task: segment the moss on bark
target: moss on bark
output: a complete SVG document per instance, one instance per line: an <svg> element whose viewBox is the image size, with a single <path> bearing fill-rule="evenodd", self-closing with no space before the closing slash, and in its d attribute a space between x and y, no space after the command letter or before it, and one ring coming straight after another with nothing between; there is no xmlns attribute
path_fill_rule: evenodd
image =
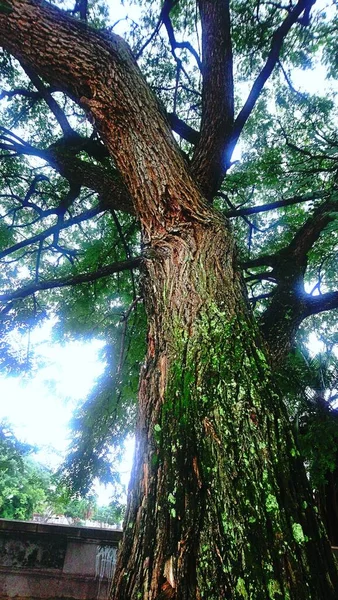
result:
<svg viewBox="0 0 338 600"><path fill-rule="evenodd" d="M113 596L115 600L134 599L218 600L222 598L260 600L325 600L335 598L336 570L324 532L312 506L311 493L283 402L275 389L272 374L258 330L248 311L240 280L234 275L231 245L225 231L220 238L218 224L213 232L202 228L195 243L184 238L185 261L174 262L181 240L171 241L148 265L148 312L150 319L148 355L140 386L140 413L137 453L126 526L125 543L120 557ZM218 268L223 268L223 279L218 276Z"/></svg>

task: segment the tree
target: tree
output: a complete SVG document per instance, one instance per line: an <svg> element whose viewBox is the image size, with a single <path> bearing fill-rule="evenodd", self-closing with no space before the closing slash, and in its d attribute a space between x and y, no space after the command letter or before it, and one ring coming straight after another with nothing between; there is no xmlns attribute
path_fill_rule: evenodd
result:
<svg viewBox="0 0 338 600"><path fill-rule="evenodd" d="M288 371L288 382L286 388L287 402L297 424L296 431L302 454L306 459L311 486L315 492L316 502L332 545L337 546L338 516L337 477L337 459L338 449L337 418L338 414L335 405L337 397L337 356L332 351L331 345L327 342L322 351L312 358L306 346L297 349L289 356L285 367ZM294 384L290 387L290 376Z"/></svg>
<svg viewBox="0 0 338 600"><path fill-rule="evenodd" d="M173 86L173 110L170 115L145 80L127 43L112 31L86 24L87 12L84 2L75 4L82 21L46 3L29 0L2 0L0 18L1 46L5 49L3 68L14 85L12 56L18 60L31 82L27 87L4 91L6 97L28 98L31 105L44 100L62 131L62 138L47 144L53 133L42 130L40 144L2 127L2 148L7 158L6 183L13 175L10 157L38 156L68 181L61 199L40 174L31 180L27 191L28 162L15 171L17 195L14 209L12 189L7 216L13 224L5 229L3 257L26 258L31 275L18 290L5 289L3 314L37 318L44 313L36 295L44 290L95 281L119 271L140 268L142 275L140 284L148 323L146 360L141 370L135 456L123 538L112 593L114 599L159 598L193 599L246 598L334 599L338 574L323 530L314 508L311 491L282 398L275 384L274 370L291 348L297 329L304 318L337 307L338 291L330 289L317 295L305 292L304 283L313 253L315 265L323 248L321 234L330 227L329 245L335 237L332 227L336 217L335 135L312 139L316 124L305 130L303 114L327 115L333 107L318 110L319 101L298 102L294 131L286 119L287 92L281 93L282 118L275 119L268 107L269 81L277 64L291 86L283 64L305 62L328 32L334 41L335 26L313 14L314 0L300 0L294 4L228 2L200 0L197 15L191 3L163 2L157 22L147 14L147 23L155 26L153 34L136 48L139 55L148 56L143 67L155 89L159 79L152 75L163 58L160 89L165 102ZM142 255L135 255L136 244L124 245L125 260L110 260L112 234L104 231L98 260L92 269L84 254L81 272L64 269L66 260L73 267L78 258L78 228L71 249L64 231L100 214L104 209L128 214L122 224L135 229L135 215L142 237ZM240 258L227 218L281 208L287 226L272 250L253 254L253 221L247 255ZM92 135L73 130L66 114L73 102L84 110L94 127ZM267 281L271 286L253 299L262 302L259 320L252 316L242 275L243 268L248 284ZM247 77L249 70L255 74L250 92L239 110L235 107L234 78ZM245 158L246 178L240 168L229 173L233 151L239 139L252 145ZM202 54L179 36L183 29L202 32ZM250 206L232 207L232 199L251 187L256 194ZM283 197L261 208L255 200L276 191L283 182ZM107 431L113 426L117 404L108 406L102 424ZM267 187L260 182L259 163L268 160ZM93 207L80 186L96 192L100 201ZM41 186L49 187L50 203L38 202ZM149 48L164 26L168 42L159 37L154 56ZM48 277L53 266L61 266L61 277ZM297 203L299 207L293 218L286 208ZM121 372L118 364L114 385L119 388ZM116 216L114 232L125 230ZM183 139L180 146L174 139L171 128ZM18 239L20 228L33 234ZM322 264L319 274L321 282L328 263ZM262 131L262 119L270 120L269 128ZM10 276L13 263L8 259L5 266ZM221 197L219 211L212 203ZM321 172L319 186L313 174Z"/></svg>
<svg viewBox="0 0 338 600"><path fill-rule="evenodd" d="M121 523L123 519L125 511L125 505L114 502L107 506L102 506L97 508L94 514L94 519L100 522L114 525Z"/></svg>
<svg viewBox="0 0 338 600"><path fill-rule="evenodd" d="M42 510L46 503L48 492L49 477L46 469L34 462L29 455L34 451L34 448L17 440L11 428L5 421L0 424L0 463L1 467L0 480L0 517L8 519L29 519L33 517L33 512Z"/></svg>
<svg viewBox="0 0 338 600"><path fill-rule="evenodd" d="M64 486L61 478L46 467L37 462L31 455L37 449L27 444L20 442L14 434L11 427L7 422L3 421L0 425L0 518L24 520L31 520L34 513L39 513L45 522L49 521L50 517L57 515L64 515L77 522L91 519L100 522L114 524L120 522L125 508L121 503L122 489L116 491L109 506L97 506L97 496L92 492L85 497L72 497L68 488Z"/></svg>

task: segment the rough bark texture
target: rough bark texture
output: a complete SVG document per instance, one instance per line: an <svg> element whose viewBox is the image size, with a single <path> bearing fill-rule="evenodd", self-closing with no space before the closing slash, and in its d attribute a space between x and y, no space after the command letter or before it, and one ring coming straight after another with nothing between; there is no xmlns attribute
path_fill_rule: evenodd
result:
<svg viewBox="0 0 338 600"><path fill-rule="evenodd" d="M172 237L162 238L152 260L147 260L146 291L149 324L148 353L140 384L140 411L135 459L123 545L112 590L113 600L145 598L149 600L172 598L179 600L232 598L315 600L335 597L336 574L328 543L313 511L311 494L299 454L291 434L285 408L273 388L271 376L256 329L248 313L240 279L236 274L231 236L215 215L213 224L190 224Z"/></svg>
<svg viewBox="0 0 338 600"><path fill-rule="evenodd" d="M123 542L112 591L113 600L158 600L168 598L179 600L259 599L326 600L336 598L337 575L329 546L314 510L305 472L290 432L286 411L272 384L268 363L255 325L249 313L235 255L231 233L217 214L206 205L175 143L166 120L139 71L126 44L117 36L101 35L42 2L31 0L7 1L13 11L0 17L1 44L31 69L75 98L88 111L123 177L141 224L145 250L144 290L149 321L148 352L140 383L140 404L136 453Z"/></svg>
<svg viewBox="0 0 338 600"><path fill-rule="evenodd" d="M192 170L195 175L206 198L212 200L218 188L230 161L230 156L226 155L227 144L233 127L234 117L234 93L232 59L232 47L230 29L230 9L228 0L200 0L198 4L200 13L202 30L203 86L202 101L203 105L200 137L193 157Z"/></svg>
<svg viewBox="0 0 338 600"><path fill-rule="evenodd" d="M338 470L336 467L333 472L327 472L326 477L327 481L319 490L317 498L318 507L325 526L331 544L337 548L338 546Z"/></svg>

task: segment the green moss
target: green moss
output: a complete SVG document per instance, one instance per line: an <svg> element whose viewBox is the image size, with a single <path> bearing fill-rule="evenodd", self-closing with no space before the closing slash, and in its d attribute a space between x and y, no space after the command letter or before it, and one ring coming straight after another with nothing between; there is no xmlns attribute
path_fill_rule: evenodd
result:
<svg viewBox="0 0 338 600"><path fill-rule="evenodd" d="M278 502L276 498L273 494L268 494L265 504L267 512L275 512L279 511L279 507Z"/></svg>
<svg viewBox="0 0 338 600"><path fill-rule="evenodd" d="M160 444L161 440L161 433L162 429L160 425L159 424L155 424L154 429L154 438L157 443Z"/></svg>
<svg viewBox="0 0 338 600"><path fill-rule="evenodd" d="M195 501L200 502L198 489L206 490L204 511L206 515L198 555L197 577L207 600L220 597L215 587L221 581L220 566L224 574L224 585L231 589L236 600L283 599L278 581L273 578L279 575L277 564L286 553L293 562L290 548L294 546L293 539L300 544L306 541L301 526L296 522L292 528L293 540L278 502L280 498L276 472L283 474L293 456L292 441L285 434L288 424L281 411L280 399L273 391L270 371L263 354L256 346L256 337L243 328L239 317L229 320L228 316L213 305L203 307L189 336L181 333L187 325L176 319L168 359L168 382L160 419L154 427L154 436L159 445L160 462L166 465L166 501L161 514L178 520L170 522L170 544L177 549L176 531L181 535L192 527L196 508L187 496L187 487L196 490ZM235 590L232 583L238 578Z"/></svg>
<svg viewBox="0 0 338 600"><path fill-rule="evenodd" d="M306 540L301 524L297 523L293 523L292 527L293 537L295 541L299 544L303 544Z"/></svg>
<svg viewBox="0 0 338 600"><path fill-rule="evenodd" d="M238 578L238 579L236 587L236 591L243 599L248 600L249 600L249 597L246 589L245 582L242 578Z"/></svg>
<svg viewBox="0 0 338 600"><path fill-rule="evenodd" d="M269 599L274 600L278 600L282 598L282 593L279 582L275 579L271 579L268 581L268 585Z"/></svg>

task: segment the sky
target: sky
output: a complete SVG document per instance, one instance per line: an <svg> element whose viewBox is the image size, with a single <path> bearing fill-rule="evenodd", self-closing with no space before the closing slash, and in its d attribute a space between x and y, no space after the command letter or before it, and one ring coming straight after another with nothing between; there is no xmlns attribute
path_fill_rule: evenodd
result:
<svg viewBox="0 0 338 600"><path fill-rule="evenodd" d="M101 340L91 340L86 343L73 341L63 345L51 342L52 321L47 321L44 325L36 328L30 335L30 343L34 351L43 362L43 366L34 373L13 377L0 376L0 420L6 418L12 425L15 434L20 440L40 447L34 458L53 469L59 466L65 454L69 441L69 424L74 408L85 399L93 386L97 377L103 372L104 364L100 361L99 352L103 345ZM124 457L120 466L121 480L123 484L128 485L132 461L133 441L127 439ZM98 504L109 504L111 489L96 485L95 489L98 495ZM13 339L14 344L18 344L18 339ZM22 338L23 345L28 341Z"/></svg>
<svg viewBox="0 0 338 600"><path fill-rule="evenodd" d="M63 346L45 341L38 344L38 351L45 361L45 365L34 374L30 375L24 374L18 377L0 377L0 415L7 418L14 426L16 435L30 443L35 443L41 446L51 446L59 452L63 452L67 444L67 436L66 427L74 408L80 400L85 398L93 385L97 376L102 372L103 368L98 359L98 352L101 345L99 341L93 341L86 344L79 342L71 342ZM48 325L38 333L48 335Z"/></svg>

